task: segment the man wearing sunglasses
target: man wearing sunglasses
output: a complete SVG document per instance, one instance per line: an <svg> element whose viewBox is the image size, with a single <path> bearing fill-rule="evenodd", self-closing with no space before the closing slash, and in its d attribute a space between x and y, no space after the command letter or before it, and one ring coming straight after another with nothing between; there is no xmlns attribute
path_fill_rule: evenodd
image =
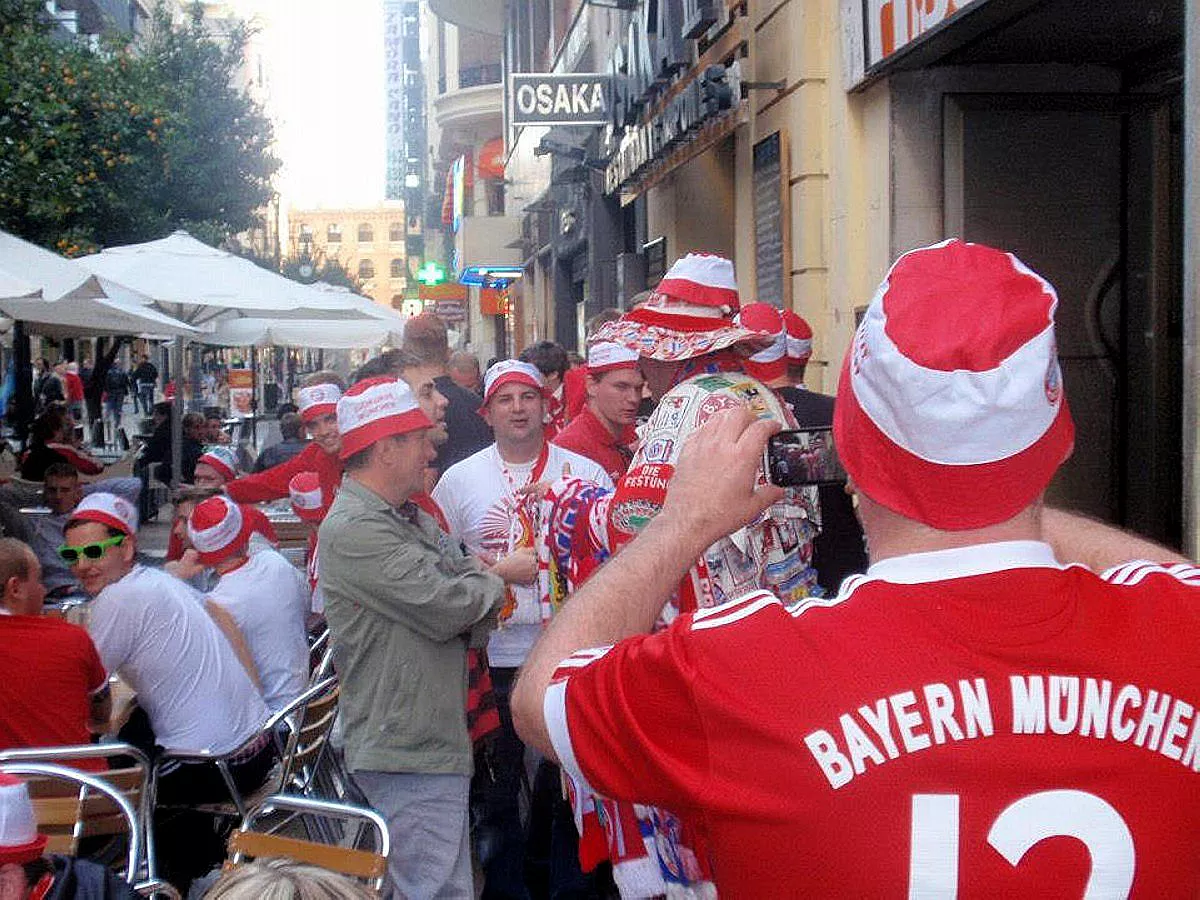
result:
<svg viewBox="0 0 1200 900"><path fill-rule="evenodd" d="M137 513L133 504L112 494L98 493L85 498L68 519L61 555L72 567L84 591L93 597L88 628L106 670L120 675L136 694L139 708L119 736L152 754L158 746L169 751L207 749L218 755L241 749L229 766L237 787L245 794L263 784L275 756L269 740L254 738L269 714L265 702L217 624L206 614L201 594L166 572L136 564ZM177 817L170 824L155 822L164 877L180 887L223 857L223 846L208 821ZM219 772L209 764L167 764L159 781L158 796L165 804L187 804L225 799L227 790Z"/></svg>

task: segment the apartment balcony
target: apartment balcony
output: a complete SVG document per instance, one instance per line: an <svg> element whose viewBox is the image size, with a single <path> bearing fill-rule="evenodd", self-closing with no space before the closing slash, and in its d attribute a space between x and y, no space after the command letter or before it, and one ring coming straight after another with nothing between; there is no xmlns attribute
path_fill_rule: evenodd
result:
<svg viewBox="0 0 1200 900"><path fill-rule="evenodd" d="M486 125L493 125L495 133L499 133L502 127L503 101L502 85L497 81L493 83L486 83L447 91L436 98L433 104L433 115L438 128L442 131L444 139L448 132L475 128Z"/></svg>
<svg viewBox="0 0 1200 900"><path fill-rule="evenodd" d="M504 14L504 0L429 0L429 8L436 16L454 25L494 35L503 34Z"/></svg>

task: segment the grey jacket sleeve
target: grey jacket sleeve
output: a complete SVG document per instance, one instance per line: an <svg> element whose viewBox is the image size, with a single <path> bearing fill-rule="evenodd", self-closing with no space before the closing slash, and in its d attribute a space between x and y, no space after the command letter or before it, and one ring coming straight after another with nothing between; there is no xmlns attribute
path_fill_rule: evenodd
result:
<svg viewBox="0 0 1200 900"><path fill-rule="evenodd" d="M359 604L430 639L444 643L469 631L475 624L493 620L502 603L503 584L499 578L461 560L441 560L435 550L419 540L401 541L385 518L370 517L356 522L352 534L339 534L331 540L323 535L321 541L320 577L334 590L353 598Z"/></svg>

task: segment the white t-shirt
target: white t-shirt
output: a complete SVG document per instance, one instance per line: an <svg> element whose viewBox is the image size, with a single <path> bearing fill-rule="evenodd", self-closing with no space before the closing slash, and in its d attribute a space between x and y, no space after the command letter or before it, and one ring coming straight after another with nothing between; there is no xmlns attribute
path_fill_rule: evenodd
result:
<svg viewBox="0 0 1200 900"><path fill-rule="evenodd" d="M103 589L92 602L88 629L107 671L116 672L136 692L139 704L147 713L159 744L170 750L210 750L218 754L234 750L254 735L268 716L267 708L227 639L203 608L202 598L194 589L163 571L138 565L121 580Z"/></svg>
<svg viewBox="0 0 1200 900"><path fill-rule="evenodd" d="M505 464L493 444L447 469L432 492L432 496L444 513L452 536L463 543L469 551L492 564L517 547L531 545L523 537L513 492L529 483L535 463ZM508 668L522 665L541 629L541 612L535 587L515 585L512 589L517 607L492 635L488 645L488 658L492 666ZM564 466L569 464L571 477L588 480L611 489L612 481L602 467L592 460L554 445L549 445L549 453L540 481L552 482L562 477ZM526 509L537 510L535 502Z"/></svg>
<svg viewBox="0 0 1200 900"><path fill-rule="evenodd" d="M273 714L305 690L307 683L309 654L305 630L305 619L309 605L309 592L305 576L274 549L258 549L242 566L221 576L207 597L230 613L242 632L258 670L265 702Z"/></svg>

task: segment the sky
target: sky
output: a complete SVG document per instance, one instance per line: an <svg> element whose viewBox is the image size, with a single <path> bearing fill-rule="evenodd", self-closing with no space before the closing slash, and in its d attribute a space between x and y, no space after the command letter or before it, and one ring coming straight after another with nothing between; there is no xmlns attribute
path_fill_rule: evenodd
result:
<svg viewBox="0 0 1200 900"><path fill-rule="evenodd" d="M276 122L276 152L284 163L279 183L285 205L293 208L373 206L383 202L385 181L385 101L382 0L229 0L235 11L260 29L254 45L260 49L269 81L268 112Z"/></svg>

